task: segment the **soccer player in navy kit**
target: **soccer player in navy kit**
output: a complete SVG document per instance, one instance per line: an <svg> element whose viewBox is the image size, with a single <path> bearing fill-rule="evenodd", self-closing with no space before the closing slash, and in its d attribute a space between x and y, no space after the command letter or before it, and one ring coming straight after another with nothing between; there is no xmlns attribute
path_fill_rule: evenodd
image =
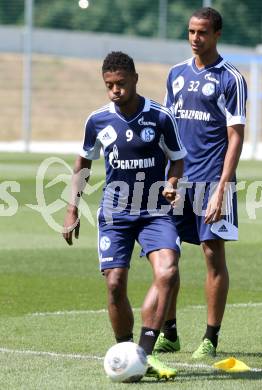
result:
<svg viewBox="0 0 262 390"><path fill-rule="evenodd" d="M207 327L202 342L197 350L193 353L192 357L198 359L208 356L215 356L219 332L225 308L229 284L229 280L225 255L225 241L238 239L236 194L234 190L235 182L235 174L242 148L246 115L246 107L247 89L245 79L234 66L220 56L217 50L217 42L221 34L222 24L221 15L214 9L206 7L195 11L189 20L189 41L191 45L194 57L173 67L170 71L167 82L166 106L171 109L178 125L180 137L188 153L185 158L184 174L188 182L185 194L183 215L175 215L176 226L182 241L201 245L204 253L207 269L207 276L205 285L207 302ZM179 341L176 328L176 300L178 292L176 287L173 296L173 302L170 307L166 322L155 346L158 351L167 352L179 350Z"/></svg>
<svg viewBox="0 0 262 390"><path fill-rule="evenodd" d="M175 201L177 180L183 175L183 158L186 152L180 140L176 124L171 112L166 108L155 102L137 94L136 87L138 78L133 61L129 56L121 52L112 52L105 58L102 68L103 77L111 102L90 115L86 122L83 148L76 160L72 182L72 195L64 223L65 231L63 235L69 245L72 245L72 235L74 230L77 239L79 231L77 200L83 188L81 181L81 171L91 168L92 160L98 159L102 147L104 155L106 172L106 183L98 215L99 231L98 246L100 269L105 277L108 293L108 308L110 320L117 342L129 341L133 339L133 313L127 295L128 270L135 241L139 242L153 269L154 280L146 297L142 309L142 326L139 344L143 347L148 357L149 368L146 375L160 378L173 378L176 374L176 370L163 364L152 352L165 317L171 292L176 281L180 248L180 242L172 217L167 214L172 209L170 203ZM166 160L170 160L170 167L165 181Z"/></svg>

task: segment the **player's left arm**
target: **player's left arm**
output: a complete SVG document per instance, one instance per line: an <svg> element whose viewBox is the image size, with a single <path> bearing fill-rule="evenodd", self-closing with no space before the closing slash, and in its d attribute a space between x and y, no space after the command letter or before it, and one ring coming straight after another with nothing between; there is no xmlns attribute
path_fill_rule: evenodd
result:
<svg viewBox="0 0 262 390"><path fill-rule="evenodd" d="M228 142L228 148L225 156L223 168L221 177L217 187L208 204L205 216L205 223L211 223L216 222L221 219L221 215L222 209L223 199L226 189L227 183L231 182L235 174L240 157L242 149L244 137L244 125L240 124L236 124L238 125L227 126Z"/></svg>
<svg viewBox="0 0 262 390"><path fill-rule="evenodd" d="M221 176L217 187L208 204L205 216L205 222L208 223L216 222L221 219L222 208L223 202L223 198L226 193L227 187L227 183L231 182L234 176L239 160L242 149L244 136L244 126L246 122L246 111L247 89L247 85L243 76L235 69L231 68L230 76L225 82L224 90L225 102L225 110L227 126L227 130L228 146L223 165Z"/></svg>

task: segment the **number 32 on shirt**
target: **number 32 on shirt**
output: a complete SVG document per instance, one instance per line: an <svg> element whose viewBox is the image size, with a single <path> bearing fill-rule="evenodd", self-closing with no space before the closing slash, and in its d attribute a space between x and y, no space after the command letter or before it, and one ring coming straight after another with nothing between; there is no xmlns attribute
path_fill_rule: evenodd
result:
<svg viewBox="0 0 262 390"><path fill-rule="evenodd" d="M200 83L199 81L195 81L191 80L189 83L189 86L188 91L190 91L197 92L198 90L199 85Z"/></svg>

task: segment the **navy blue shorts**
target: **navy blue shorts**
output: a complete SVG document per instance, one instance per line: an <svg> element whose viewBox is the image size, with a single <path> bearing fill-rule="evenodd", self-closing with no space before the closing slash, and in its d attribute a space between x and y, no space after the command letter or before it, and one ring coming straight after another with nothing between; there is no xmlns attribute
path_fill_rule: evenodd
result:
<svg viewBox="0 0 262 390"><path fill-rule="evenodd" d="M175 215L174 218L175 224L181 241L199 245L202 242L209 240L213 240L222 239L226 241L234 240L238 239L237 201L236 192L233 191L234 184L227 190L223 205L224 205L222 219L216 223L206 224L204 221L205 212L209 198L212 194L214 183L194 183L192 188L186 188L186 190L184 202L183 215Z"/></svg>
<svg viewBox="0 0 262 390"><path fill-rule="evenodd" d="M146 215L134 216L119 214L119 217L115 215L113 224L106 223L101 209L98 216L98 250L100 266L101 271L112 268L129 268L133 249L136 240L141 246L141 256L146 255L153 251L161 249L173 249L180 255L180 241L173 219L169 215L161 216L154 216Z"/></svg>

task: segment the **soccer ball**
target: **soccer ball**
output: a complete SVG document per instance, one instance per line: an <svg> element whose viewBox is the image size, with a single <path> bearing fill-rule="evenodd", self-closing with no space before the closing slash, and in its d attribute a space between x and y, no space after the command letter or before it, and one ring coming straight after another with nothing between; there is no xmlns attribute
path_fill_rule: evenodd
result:
<svg viewBox="0 0 262 390"><path fill-rule="evenodd" d="M115 345L110 348L107 352L104 359L104 368L107 375L113 382L138 382L142 378L145 373L147 369L147 358L145 353L143 349L138 345L132 342L123 342Z"/></svg>

